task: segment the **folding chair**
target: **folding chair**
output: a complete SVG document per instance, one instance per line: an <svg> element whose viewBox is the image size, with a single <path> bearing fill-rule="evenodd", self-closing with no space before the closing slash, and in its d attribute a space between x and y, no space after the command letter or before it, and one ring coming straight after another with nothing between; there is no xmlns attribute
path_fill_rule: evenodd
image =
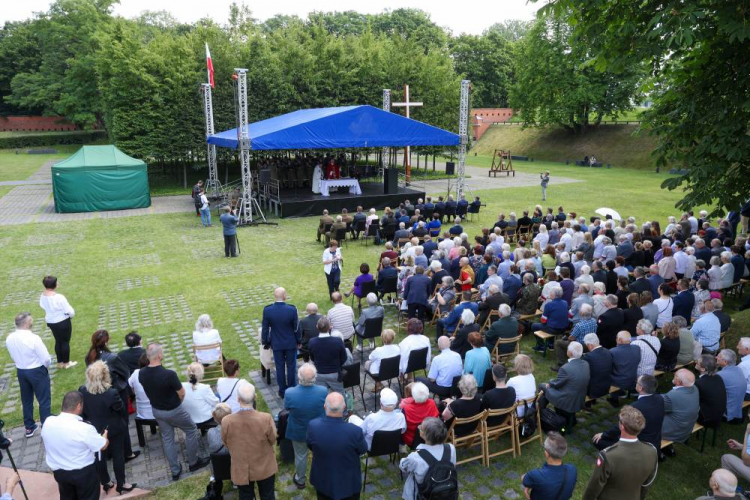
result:
<svg viewBox="0 0 750 500"><path fill-rule="evenodd" d="M365 320L363 335L355 331L360 349L360 354L362 360L364 356L364 341L370 339L376 339L382 334L384 317L380 317L378 318L372 318Z"/></svg>
<svg viewBox="0 0 750 500"><path fill-rule="evenodd" d="M387 380L389 388L391 387L391 380L395 378L398 382L400 371L400 362L401 356L397 355L389 358L382 359L380 365L378 374L372 374L369 370L365 370L364 383L365 387L368 375L376 382L381 383ZM379 393L376 393L376 409L378 406Z"/></svg>
<svg viewBox="0 0 750 500"><path fill-rule="evenodd" d="M393 301L393 297L394 293L397 297L398 291L397 285L398 281L398 276L393 276L383 280L383 287L382 296L384 297L387 295L392 296L389 298ZM394 302L388 303L393 306Z"/></svg>
<svg viewBox="0 0 750 500"><path fill-rule="evenodd" d="M523 336L519 335L515 337L506 339L502 338L498 339L492 352L492 357L493 363L504 363L513 359L520 353L520 342ZM501 355L499 345L515 344L514 352L502 354Z"/></svg>
<svg viewBox="0 0 750 500"><path fill-rule="evenodd" d="M486 453L485 466L489 468L489 459L493 457L509 453L515 458L516 454L516 447L514 417L516 410L515 404L509 408L494 410L490 409L486 410L486 417L484 423L484 431L485 447ZM510 435L510 448L504 448L490 454L489 445L490 440L497 440L502 437L506 433ZM487 421L491 418L498 418L505 417L500 424L489 426Z"/></svg>
<svg viewBox="0 0 750 500"><path fill-rule="evenodd" d="M205 368L205 376L203 380L205 383L214 382L225 376L223 362L222 343L212 343L214 344L196 345L192 345L194 360L198 363L198 351L211 351L218 348L218 360Z"/></svg>
<svg viewBox="0 0 750 500"><path fill-rule="evenodd" d="M367 475L369 458L389 455L389 463L398 465L399 460L401 456L400 447L402 435L400 430L387 431L383 430L374 431L371 447L365 458L365 471L363 484L362 488L364 492L367 482ZM399 469L402 480L403 475Z"/></svg>
<svg viewBox="0 0 750 500"><path fill-rule="evenodd" d="M483 325L482 325L480 329L480 333L484 334L488 331L491 325L495 320L499 319L499 312L496 310L492 310L489 314Z"/></svg>
<svg viewBox="0 0 750 500"><path fill-rule="evenodd" d="M366 404L364 396L364 390L361 384L360 370L361 362L357 362L344 366L346 373L342 382L344 390L351 388L352 390L352 399L355 400L355 394L354 389L355 387L359 388L360 394L365 412L366 410Z"/></svg>
<svg viewBox="0 0 750 500"><path fill-rule="evenodd" d="M416 372L422 370L426 377L427 373L426 371L427 365L428 346L423 348L410 351L406 369L404 373L405 381L408 375ZM402 396L403 394L403 388L402 390Z"/></svg>
<svg viewBox="0 0 750 500"><path fill-rule="evenodd" d="M360 287L361 287L361 296L357 296L358 302L358 309L360 310L362 309L361 302L362 298L366 298L369 293L376 293L376 280L371 280L362 283ZM352 294L351 307L353 307L353 305L355 294Z"/></svg>
<svg viewBox="0 0 750 500"><path fill-rule="evenodd" d="M519 400L516 404L517 408L523 407L528 409L532 414L532 418L536 418L536 430L534 434L525 438L520 437L520 428L526 416L526 412L522 418L518 416L517 412L514 413L514 426L515 440L519 456L522 450L522 446L538 440L539 444L543 446L543 432L541 427L540 414L538 402L543 393L540 391L535 397Z"/></svg>
<svg viewBox="0 0 750 500"><path fill-rule="evenodd" d="M480 445L480 455L471 456L462 460L457 460L456 465L466 463L475 460L481 460L483 464L487 462L484 432L484 426L487 414L487 411L483 411L473 417L463 418L455 417L451 423L446 439L446 443L452 443L457 450L460 448L472 448L478 441ZM456 426L469 425L472 424L476 426L474 430L468 434L461 436L456 436Z"/></svg>
<svg viewBox="0 0 750 500"><path fill-rule="evenodd" d="M367 228L366 233L362 236L362 240L366 243L369 238L373 238L373 240L377 237L378 233L378 225L374 220Z"/></svg>

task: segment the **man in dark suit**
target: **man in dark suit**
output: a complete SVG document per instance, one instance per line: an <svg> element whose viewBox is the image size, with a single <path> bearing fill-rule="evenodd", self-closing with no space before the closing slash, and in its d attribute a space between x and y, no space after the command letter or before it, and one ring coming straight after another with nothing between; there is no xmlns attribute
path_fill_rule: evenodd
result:
<svg viewBox="0 0 750 500"><path fill-rule="evenodd" d="M592 271L591 275L595 283L598 282L604 283L606 286L607 280L607 273L601 261L594 261L592 267Z"/></svg>
<svg viewBox="0 0 750 500"><path fill-rule="evenodd" d="M521 280L518 267L515 265L510 266L510 276L504 280L503 285L503 293L507 295L511 304L515 303L518 293L522 286Z"/></svg>
<svg viewBox="0 0 750 500"><path fill-rule="evenodd" d="M431 236L429 234L425 234L424 239L424 243L422 244L423 250L424 255L429 259L431 258L433 251L437 250L438 246L436 242L432 240Z"/></svg>
<svg viewBox="0 0 750 500"><path fill-rule="evenodd" d="M717 362L715 356L708 354L703 354L697 361L695 367L699 375L694 385L698 388L699 394L699 413L698 422L705 426L710 427L718 426L721 422L727 406L727 393L723 378L717 374Z"/></svg>
<svg viewBox="0 0 750 500"><path fill-rule="evenodd" d="M611 385L615 386L624 391L633 389L637 379L637 369L640 362L641 354L641 350L636 346L631 345L631 337L629 332L622 331L617 334L616 338L617 346L610 350L613 362ZM619 403L618 398L622 391L615 393L610 396L609 401L613 406L618 407Z"/></svg>
<svg viewBox="0 0 750 500"><path fill-rule="evenodd" d="M694 241L695 250L694 255L697 260L703 260L707 267L709 266L710 260L712 256L711 251L706 245L704 239L699 238Z"/></svg>
<svg viewBox="0 0 750 500"><path fill-rule="evenodd" d="M399 224L399 229L395 232L393 238L392 243L396 248L400 239L410 238L410 234L406 227L405 223L401 222Z"/></svg>
<svg viewBox="0 0 750 500"><path fill-rule="evenodd" d="M643 414L646 420L646 425L643 430L638 436L638 440L652 444L657 450L661 443L661 431L664 415L664 399L656 393L658 384L656 378L652 375L641 375L636 384L636 390L639 396L631 405L636 408ZM618 442L621 436L619 426L616 425L606 431L594 435L592 440L597 449L602 450Z"/></svg>
<svg viewBox="0 0 750 500"><path fill-rule="evenodd" d="M415 275L407 279L404 289L404 296L406 300L408 309L408 319L415 317L423 321L425 312L428 308L429 299L432 291L430 278L424 275L424 268L418 265L415 270Z"/></svg>
<svg viewBox="0 0 750 500"><path fill-rule="evenodd" d="M650 266L649 270L650 274L647 279L650 284L653 297L659 297L658 289L661 284L664 283L664 279L659 274L659 266L655 264Z"/></svg>
<svg viewBox="0 0 750 500"><path fill-rule="evenodd" d="M445 203L442 196L439 196L438 200L434 207L434 212L439 214L441 225L444 221L445 209Z"/></svg>
<svg viewBox="0 0 750 500"><path fill-rule="evenodd" d="M491 285L488 291L488 295L485 300L479 302L478 308L480 313L478 323L482 327L483 327L492 310L496 312L501 304L509 304L508 296L498 289L497 285Z"/></svg>
<svg viewBox="0 0 750 500"><path fill-rule="evenodd" d="M318 499L359 499L362 486L360 456L369 450L361 428L344 421L343 416L346 404L342 395L333 391L325 400L325 417L314 419L308 425L306 442L313 455L309 483L315 487Z"/></svg>
<svg viewBox="0 0 750 500"><path fill-rule="evenodd" d="M629 288L630 292L635 293L641 294L645 291L652 291L651 285L645 277L646 271L644 267L639 266L634 269L633 273L635 278L634 282L630 284Z"/></svg>
<svg viewBox="0 0 750 500"><path fill-rule="evenodd" d="M384 283L387 278L398 278L398 270L391 266L391 259L387 257L384 257L381 262L382 264L382 269L378 273L376 285L376 289L379 293L379 298L382 298L384 289Z"/></svg>
<svg viewBox="0 0 750 500"><path fill-rule="evenodd" d="M688 324L690 324L690 320L695 300L694 294L687 289L690 287L690 280L687 278L681 278L677 284L677 289L678 293L673 297L673 309L672 316L680 316L684 318Z"/></svg>
<svg viewBox="0 0 750 500"><path fill-rule="evenodd" d="M306 315L303 319L299 320L299 336L301 339L301 343L300 352L305 362L308 362L310 358L309 354L308 345L310 340L318 336L317 323L322 316L323 315L318 314L318 306L314 303L309 303L306 308Z"/></svg>
<svg viewBox="0 0 750 500"><path fill-rule="evenodd" d="M587 396L594 398L598 398L609 393L610 388L613 363L611 353L608 349L601 347L598 337L595 333L590 333L584 336L584 342L589 352L583 356L583 360L589 364L590 379L587 390Z"/></svg>
<svg viewBox="0 0 750 500"><path fill-rule="evenodd" d="M617 334L623 329L624 321L624 314L622 310L618 308L618 299L616 295L608 295L605 300L603 305L608 309L597 318L597 335L602 346L608 349L612 349L617 345L616 340Z"/></svg>
<svg viewBox="0 0 750 500"><path fill-rule="evenodd" d="M546 405L546 401L554 405L557 413L567 418L572 415L575 423L575 414L583 408L590 377L589 365L581 359L583 352L583 347L579 342L573 341L568 346L568 353L569 361L558 369L557 378L545 384L541 384L540 388L544 393L544 398L540 400L540 408L543 409Z"/></svg>
<svg viewBox="0 0 750 500"><path fill-rule="evenodd" d="M518 219L518 227L529 226L532 224L532 220L529 216L529 212L524 210L523 215L523 216Z"/></svg>
<svg viewBox="0 0 750 500"><path fill-rule="evenodd" d="M284 288L279 287L274 290L274 303L264 308L262 318L261 341L264 349L273 349L274 361L276 369L277 382L279 387L279 396L283 399L286 388L296 386L296 353L302 339L300 330L298 326L298 313L296 307L286 304L287 295Z"/></svg>
<svg viewBox="0 0 750 500"><path fill-rule="evenodd" d="M128 348L123 350L118 353L118 357L125 362L131 375L139 367L139 361L142 355L145 354L145 350L141 347L142 337L135 331L126 334L125 341Z"/></svg>

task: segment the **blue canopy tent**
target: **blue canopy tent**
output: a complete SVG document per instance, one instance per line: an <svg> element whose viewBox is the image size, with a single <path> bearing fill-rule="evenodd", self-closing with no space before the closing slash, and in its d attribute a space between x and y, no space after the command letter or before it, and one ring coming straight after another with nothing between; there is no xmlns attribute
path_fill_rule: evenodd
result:
<svg viewBox="0 0 750 500"><path fill-rule="evenodd" d="M287 150L386 147L421 146L456 146L460 143L458 135L433 126L367 105L306 109L293 112L250 124L249 128L252 150ZM209 136L207 142L216 146L234 149L238 148L237 129L232 129Z"/></svg>

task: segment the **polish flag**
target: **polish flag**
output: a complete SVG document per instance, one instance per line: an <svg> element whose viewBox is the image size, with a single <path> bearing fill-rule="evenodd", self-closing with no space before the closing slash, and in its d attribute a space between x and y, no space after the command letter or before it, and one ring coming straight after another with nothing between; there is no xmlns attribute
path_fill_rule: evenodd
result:
<svg viewBox="0 0 750 500"><path fill-rule="evenodd" d="M214 78L214 70L208 45L206 42L205 46L206 50L206 61L207 65L208 81L213 89L215 87Z"/></svg>

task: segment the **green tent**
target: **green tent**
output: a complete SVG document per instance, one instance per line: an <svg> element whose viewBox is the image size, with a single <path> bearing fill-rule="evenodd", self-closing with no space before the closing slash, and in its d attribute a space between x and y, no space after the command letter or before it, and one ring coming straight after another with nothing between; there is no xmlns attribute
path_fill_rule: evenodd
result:
<svg viewBox="0 0 750 500"><path fill-rule="evenodd" d="M57 213L85 212L130 209L149 207L151 203L147 171L147 166L143 161L131 158L112 145L103 146L84 146L69 158L52 166L52 174L55 209Z"/></svg>

